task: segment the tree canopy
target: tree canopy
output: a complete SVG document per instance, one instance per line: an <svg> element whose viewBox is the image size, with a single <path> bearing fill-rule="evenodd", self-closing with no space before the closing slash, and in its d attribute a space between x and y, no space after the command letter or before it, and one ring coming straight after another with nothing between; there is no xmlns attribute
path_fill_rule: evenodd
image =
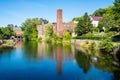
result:
<svg viewBox="0 0 120 80"><path fill-rule="evenodd" d="M45 35L47 37L52 37L52 25L51 24L47 24L45 27L46 30Z"/></svg>
<svg viewBox="0 0 120 80"><path fill-rule="evenodd" d="M86 13L85 12L84 16L82 16L79 20L78 24L77 25L75 28L75 33L78 35L87 34L85 33L91 32L93 27L91 23L91 20L88 14Z"/></svg>
<svg viewBox="0 0 120 80"><path fill-rule="evenodd" d="M92 15L97 16L104 16L102 15L106 14L106 9L102 8L99 8L99 9L95 11Z"/></svg>
<svg viewBox="0 0 120 80"><path fill-rule="evenodd" d="M0 39L6 39L10 38L10 37L15 35L15 34L11 27L9 26L5 27L0 27Z"/></svg>
<svg viewBox="0 0 120 80"><path fill-rule="evenodd" d="M27 19L22 25L23 35L24 36L26 40L31 41L32 40L36 40L37 38L37 25L41 25L43 23L41 22L48 23L48 21L41 18L31 18Z"/></svg>

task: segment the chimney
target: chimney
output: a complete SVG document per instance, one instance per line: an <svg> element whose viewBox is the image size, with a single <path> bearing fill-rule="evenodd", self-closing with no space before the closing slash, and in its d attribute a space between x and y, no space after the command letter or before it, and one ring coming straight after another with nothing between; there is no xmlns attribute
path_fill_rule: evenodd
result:
<svg viewBox="0 0 120 80"><path fill-rule="evenodd" d="M63 27L62 14L62 9L58 9L57 12L57 35L62 37L63 35Z"/></svg>

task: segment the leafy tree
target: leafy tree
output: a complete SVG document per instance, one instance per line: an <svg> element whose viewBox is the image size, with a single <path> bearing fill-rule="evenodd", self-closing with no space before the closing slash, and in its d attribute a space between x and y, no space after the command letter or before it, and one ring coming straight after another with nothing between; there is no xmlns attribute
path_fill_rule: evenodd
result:
<svg viewBox="0 0 120 80"><path fill-rule="evenodd" d="M47 37L52 37L52 26L53 25L49 24L44 27L46 28L45 35Z"/></svg>
<svg viewBox="0 0 120 80"><path fill-rule="evenodd" d="M1 30L1 27L0 29L0 39L3 39L3 34Z"/></svg>
<svg viewBox="0 0 120 80"><path fill-rule="evenodd" d="M12 24L8 24L7 27L9 27L13 28L15 26Z"/></svg>
<svg viewBox="0 0 120 80"><path fill-rule="evenodd" d="M99 9L95 11L92 15L97 16L104 16L102 15L106 14L106 9L102 8L99 8Z"/></svg>
<svg viewBox="0 0 120 80"><path fill-rule="evenodd" d="M99 22L98 26L99 30L103 30L104 28L105 32L106 32L110 30L111 28L115 27L115 22L111 16L103 15L103 16Z"/></svg>
<svg viewBox="0 0 120 80"><path fill-rule="evenodd" d="M120 11L120 0L115 0L114 3L113 11L114 17L115 22L116 21L117 26L119 29L120 31L120 13L119 15Z"/></svg>
<svg viewBox="0 0 120 80"><path fill-rule="evenodd" d="M110 7L106 8L106 14L104 15L111 16L113 19L114 14L112 13L113 11L113 6L108 6Z"/></svg>
<svg viewBox="0 0 120 80"><path fill-rule="evenodd" d="M86 13L85 12L84 16L81 17L76 27L75 28L75 33L78 35L87 34L85 33L91 32L93 27L91 23L91 20L88 14Z"/></svg>
<svg viewBox="0 0 120 80"><path fill-rule="evenodd" d="M30 18L26 20L22 25L22 27L21 27L24 33L23 35L25 38L25 39L30 41L31 40L36 40L37 38L37 25L41 25L44 19L40 18L41 19L37 18L34 18L30 19ZM46 21L46 20L45 19L45 21Z"/></svg>
<svg viewBox="0 0 120 80"><path fill-rule="evenodd" d="M40 18L44 23L45 24L49 23L49 21L45 19Z"/></svg>
<svg viewBox="0 0 120 80"><path fill-rule="evenodd" d="M67 32L64 32L64 36L63 39L66 40L71 40L72 38L71 33L69 31L65 31Z"/></svg>
<svg viewBox="0 0 120 80"><path fill-rule="evenodd" d="M15 35L15 34L11 28L9 27L2 27L0 30L0 35L2 39L5 38L6 39L10 38L10 37Z"/></svg>
<svg viewBox="0 0 120 80"><path fill-rule="evenodd" d="M113 51L114 47L114 45L108 40L103 40L100 44L100 49L104 50L105 52L109 52L108 53Z"/></svg>
<svg viewBox="0 0 120 80"><path fill-rule="evenodd" d="M73 21L79 21L81 17L76 17L71 20Z"/></svg>

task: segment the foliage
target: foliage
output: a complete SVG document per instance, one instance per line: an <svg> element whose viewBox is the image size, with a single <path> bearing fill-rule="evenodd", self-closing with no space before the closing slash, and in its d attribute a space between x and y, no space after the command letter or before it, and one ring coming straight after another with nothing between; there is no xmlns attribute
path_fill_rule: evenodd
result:
<svg viewBox="0 0 120 80"><path fill-rule="evenodd" d="M120 31L120 14L119 16L120 10L120 0L115 0L114 3L113 11L114 17L115 22L116 20L116 24Z"/></svg>
<svg viewBox="0 0 120 80"><path fill-rule="evenodd" d="M22 29L24 34L22 35L24 36L26 40L30 41L35 40L37 40L37 25L41 25L44 20L45 19L39 18L41 19L37 18L34 18L30 19L30 18L26 20L22 25Z"/></svg>
<svg viewBox="0 0 120 80"><path fill-rule="evenodd" d="M61 42L62 42L62 38L58 36L54 33L53 32L52 39L53 42L58 42L56 41Z"/></svg>
<svg viewBox="0 0 120 80"><path fill-rule="evenodd" d="M106 39L107 37L101 33L86 33L88 34L84 34L80 36L74 37L76 39L86 39L97 40Z"/></svg>
<svg viewBox="0 0 120 80"><path fill-rule="evenodd" d="M52 26L53 25L49 24L44 27L46 28L45 35L47 38L52 37Z"/></svg>
<svg viewBox="0 0 120 80"><path fill-rule="evenodd" d="M92 15L97 16L102 16L106 13L106 9L102 8L99 8L99 9L95 11Z"/></svg>
<svg viewBox="0 0 120 80"><path fill-rule="evenodd" d="M116 66L115 68L114 60L113 56L109 54L99 54L99 57L97 59L99 63L96 65L97 68L103 71L113 72L114 71L119 69L119 66L118 69Z"/></svg>
<svg viewBox="0 0 120 80"><path fill-rule="evenodd" d="M92 31L92 27L93 27L91 23L91 20L87 13L85 13L83 17L81 17L76 27L75 28L75 32L78 36L79 35L85 34Z"/></svg>
<svg viewBox="0 0 120 80"><path fill-rule="evenodd" d="M100 49L106 51L104 52L108 52L108 53L113 51L114 47L114 45L108 40L105 40L101 41L100 45Z"/></svg>
<svg viewBox="0 0 120 80"><path fill-rule="evenodd" d="M84 73L88 73L87 72L91 66L92 58L91 60L91 55L88 54L86 55L87 54L79 50L75 50L75 54L76 52L75 57L77 63L80 68L83 68Z"/></svg>
<svg viewBox="0 0 120 80"><path fill-rule="evenodd" d="M96 47L96 43L94 42L92 42L90 46L90 49L94 49Z"/></svg>
<svg viewBox="0 0 120 80"><path fill-rule="evenodd" d="M69 31L68 31L64 32L64 34L63 39L66 40L71 40L72 38L72 37Z"/></svg>
<svg viewBox="0 0 120 80"><path fill-rule="evenodd" d="M103 16L99 22L98 26L99 30L105 30L103 31L107 32L113 27L115 27L115 22L111 16L103 15Z"/></svg>
<svg viewBox="0 0 120 80"><path fill-rule="evenodd" d="M80 17L76 17L71 20L73 21L78 21L82 18Z"/></svg>
<svg viewBox="0 0 120 80"><path fill-rule="evenodd" d="M15 35L15 34L11 27L1 27L0 30L0 39L6 39L10 38L10 37Z"/></svg>

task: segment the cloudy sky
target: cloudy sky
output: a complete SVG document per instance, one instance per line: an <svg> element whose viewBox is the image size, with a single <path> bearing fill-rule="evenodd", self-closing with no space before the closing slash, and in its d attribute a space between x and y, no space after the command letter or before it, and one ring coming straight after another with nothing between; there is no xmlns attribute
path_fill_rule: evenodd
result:
<svg viewBox="0 0 120 80"><path fill-rule="evenodd" d="M89 14L93 13L96 9L103 8L105 8L111 5L113 5L114 0L0 0L0 26L6 26L8 24L21 25L22 21L23 22L28 18L36 18L36 17L40 18L44 18L48 20L50 21L48 22L56 22L56 10L58 9L62 9L63 11L63 20L64 22L68 22L72 20L75 17L81 16L86 12L90 13Z"/></svg>

